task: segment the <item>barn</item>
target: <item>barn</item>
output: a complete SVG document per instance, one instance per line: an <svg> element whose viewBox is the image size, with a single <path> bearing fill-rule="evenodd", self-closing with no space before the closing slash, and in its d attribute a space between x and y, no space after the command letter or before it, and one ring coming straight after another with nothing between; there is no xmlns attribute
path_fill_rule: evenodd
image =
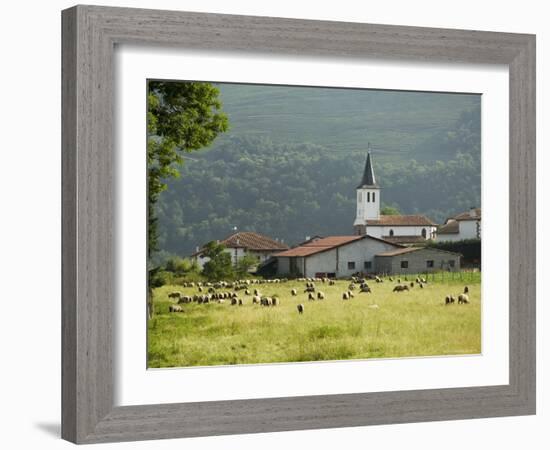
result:
<svg viewBox="0 0 550 450"><path fill-rule="evenodd" d="M405 247L368 235L359 236L331 236L310 240L300 245L285 251L273 255L277 261L277 276L331 277L347 277L359 272L368 273L374 273L378 271L375 265L375 256L380 253L404 248Z"/></svg>
<svg viewBox="0 0 550 450"><path fill-rule="evenodd" d="M375 257L375 265L379 273L397 274L420 273L439 271L443 270L448 271L459 271L461 254L428 247L407 247L405 248L394 249L384 252L378 253Z"/></svg>

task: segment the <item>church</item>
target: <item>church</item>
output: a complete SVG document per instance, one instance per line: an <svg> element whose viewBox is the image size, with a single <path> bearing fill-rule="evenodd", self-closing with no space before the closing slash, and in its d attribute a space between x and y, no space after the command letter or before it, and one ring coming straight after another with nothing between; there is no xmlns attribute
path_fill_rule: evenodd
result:
<svg viewBox="0 0 550 450"><path fill-rule="evenodd" d="M398 244L412 244L436 238L437 225L429 219L423 215L380 215L381 188L378 184L375 177L372 154L368 151L362 179L356 190L356 198L357 206L354 224L354 234L360 236L367 235Z"/></svg>

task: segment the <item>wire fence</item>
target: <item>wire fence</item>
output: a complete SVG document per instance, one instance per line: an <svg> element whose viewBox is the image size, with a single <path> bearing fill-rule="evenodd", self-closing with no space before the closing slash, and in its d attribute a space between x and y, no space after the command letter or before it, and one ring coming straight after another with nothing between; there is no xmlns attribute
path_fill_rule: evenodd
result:
<svg viewBox="0 0 550 450"><path fill-rule="evenodd" d="M438 271L419 273L402 273L393 275L393 277L405 277L409 280L415 280L416 278L425 279L426 281L439 282L481 282L481 271L478 269L470 269L472 270L450 271Z"/></svg>

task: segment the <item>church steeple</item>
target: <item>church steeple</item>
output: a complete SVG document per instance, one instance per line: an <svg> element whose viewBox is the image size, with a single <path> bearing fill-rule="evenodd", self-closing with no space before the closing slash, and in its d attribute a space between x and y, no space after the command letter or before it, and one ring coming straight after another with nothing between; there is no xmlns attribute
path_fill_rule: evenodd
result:
<svg viewBox="0 0 550 450"><path fill-rule="evenodd" d="M368 188L370 187L375 188L379 187L376 182L370 151L367 152L367 157L364 170L362 179L360 183L357 187L357 189L364 188Z"/></svg>
<svg viewBox="0 0 550 450"><path fill-rule="evenodd" d="M367 156L364 170L361 182L357 187L357 212L354 224L355 233L359 235L363 235L367 233L368 221L380 219L380 188L376 181L371 153L369 144L367 152Z"/></svg>

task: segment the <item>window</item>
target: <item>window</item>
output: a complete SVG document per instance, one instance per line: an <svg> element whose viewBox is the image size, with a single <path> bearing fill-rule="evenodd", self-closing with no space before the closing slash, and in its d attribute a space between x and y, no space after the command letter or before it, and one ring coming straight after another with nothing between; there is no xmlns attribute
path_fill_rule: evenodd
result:
<svg viewBox="0 0 550 450"><path fill-rule="evenodd" d="M361 202L362 202L362 194L360 191L358 194L358 201Z"/></svg>
<svg viewBox="0 0 550 450"><path fill-rule="evenodd" d="M348 269L349 270L354 270L355 268L355 262L349 262L347 263Z"/></svg>
<svg viewBox="0 0 550 450"><path fill-rule="evenodd" d="M366 270L370 270L372 267L372 261L365 261L364 264L364 269Z"/></svg>
<svg viewBox="0 0 550 450"><path fill-rule="evenodd" d="M427 260L426 263L427 268L433 268L434 266L434 260Z"/></svg>
<svg viewBox="0 0 550 450"><path fill-rule="evenodd" d="M367 202L370 202L370 192L368 192L367 195Z"/></svg>
<svg viewBox="0 0 550 450"><path fill-rule="evenodd" d="M453 260L449 260L449 262L448 262L450 267L453 268L455 267L455 261Z"/></svg>
<svg viewBox="0 0 550 450"><path fill-rule="evenodd" d="M372 202L375 202L375 194L373 191L372 196Z"/></svg>
<svg viewBox="0 0 550 450"><path fill-rule="evenodd" d="M394 236L394 232L393 229L390 229L389 232L389 236L392 237Z"/></svg>
<svg viewBox="0 0 550 450"><path fill-rule="evenodd" d="M423 238L426 239L427 233L425 228L423 228L421 233Z"/></svg>
<svg viewBox="0 0 550 450"><path fill-rule="evenodd" d="M408 268L408 261L401 261L401 265L400 266L405 269Z"/></svg>

